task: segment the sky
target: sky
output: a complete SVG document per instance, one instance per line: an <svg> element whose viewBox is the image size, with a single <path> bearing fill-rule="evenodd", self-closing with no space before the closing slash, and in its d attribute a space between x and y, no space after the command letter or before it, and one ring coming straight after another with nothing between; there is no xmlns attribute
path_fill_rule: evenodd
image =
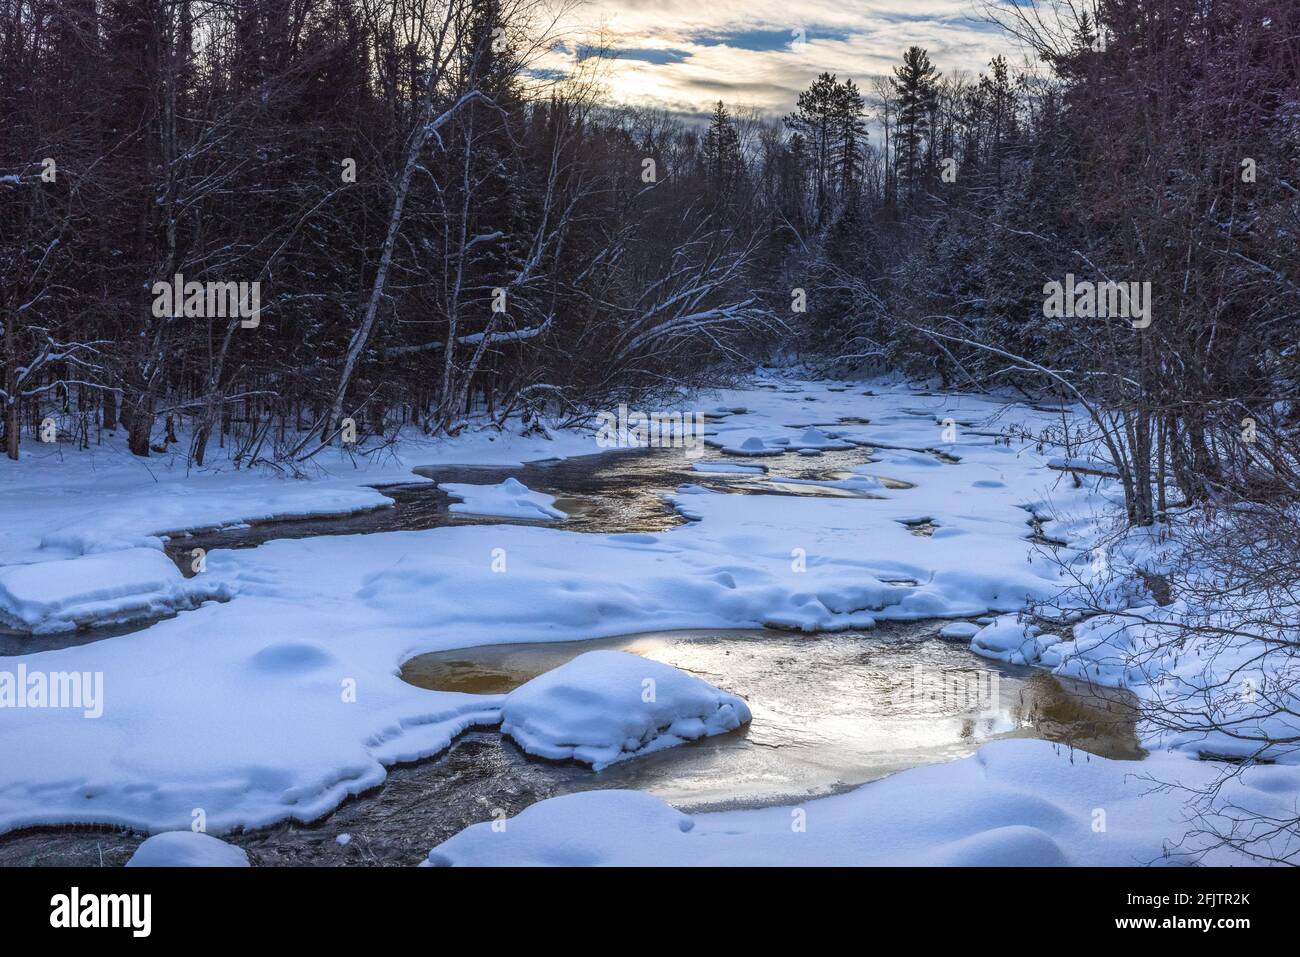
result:
<svg viewBox="0 0 1300 957"><path fill-rule="evenodd" d="M998 52L1017 64L1023 59L1001 29L980 19L979 0L587 0L566 13L557 27L558 44L533 62L535 74L545 77L565 75L604 45L617 57L601 65L600 77L608 99L616 102L652 105L690 117L706 115L719 98L732 107L754 107L774 117L789 112L799 91L823 71L854 79L867 96L874 76L887 75L908 45L924 46L939 69L977 75Z"/></svg>

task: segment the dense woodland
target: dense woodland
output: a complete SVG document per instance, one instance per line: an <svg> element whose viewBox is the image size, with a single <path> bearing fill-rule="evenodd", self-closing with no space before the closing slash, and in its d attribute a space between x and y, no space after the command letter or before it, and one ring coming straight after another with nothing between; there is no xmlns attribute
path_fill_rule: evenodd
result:
<svg viewBox="0 0 1300 957"><path fill-rule="evenodd" d="M62 440L94 444L105 430L124 428L138 456L177 442L196 465L222 446L240 465L262 460L293 470L355 423L363 438L407 426L454 434L470 416L577 422L605 404L723 380L758 361L796 358L831 375L899 369L959 388L1011 387L1087 403L1098 440L1121 469L1131 522L1149 525L1166 508L1228 497L1276 498L1300 491L1292 444L1300 332L1300 8L1291 0L1056 0L988 5L988 14L1024 42L1024 64L995 59L979 76L943 75L919 46L903 51L890 77L821 75L782 119L720 102L706 124L652 110L610 107L602 96L599 56L563 78L532 68L554 37L554 10L525 0L0 0L0 302L5 446L12 459L54 419ZM1152 323L1140 329L1124 318L1045 318L1044 285L1066 278L1152 283ZM155 316L153 286L180 274L186 281L260 283L260 318Z"/></svg>

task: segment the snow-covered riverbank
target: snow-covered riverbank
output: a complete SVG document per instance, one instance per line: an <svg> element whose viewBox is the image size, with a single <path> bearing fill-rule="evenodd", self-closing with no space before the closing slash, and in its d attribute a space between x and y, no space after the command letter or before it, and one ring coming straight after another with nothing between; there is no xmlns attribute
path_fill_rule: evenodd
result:
<svg viewBox="0 0 1300 957"><path fill-rule="evenodd" d="M435 755L466 727L499 723L502 697L421 690L398 680L398 667L414 654L471 645L600 637L657 629L777 626L807 631L869 627L878 620L981 617L1052 597L1062 585L1060 568L1033 552L1028 518L1060 512L1075 517L1052 534L1071 539L1112 506L1106 485L1075 487L1048 464L1060 451L994 437L1010 424L1035 433L1061 416L975 397L919 395L907 389L774 380L700 401L714 417L710 445L740 449L761 444L764 464L773 479L818 428L830 447L856 441L876 449L871 463L830 479L836 498L728 494L697 485L680 488L672 503L693 523L664 533L583 534L556 528L502 524L274 541L252 550L213 551L196 581L224 597L131 634L76 647L9 658L0 669L103 674L103 717L91 721L72 709L0 708L0 830L53 823L108 823L154 831L188 827L201 817L210 832L320 817L345 798L382 782L386 765ZM825 820L879 847L845 841L827 863L857 846L865 862L1002 862L1019 847L1035 862L1128 864L1181 835L1177 796L1138 803L1148 788L1133 776L1134 765L1070 755L1046 743L1026 741L946 766L905 773L837 799ZM388 501L370 484L417 481L410 468L444 462L497 464L599 451L591 434L565 433L552 440L477 432L444 444L414 438L361 469L330 451L330 474L303 481L227 472L194 476L109 454L73 453L22 463L1 496L0 564L58 563L158 546L157 534L171 529L376 507ZM591 826L591 841L617 842L619 814L641 815L652 832L665 813L635 794L625 808L609 793L575 816L547 801L518 820L548 822L540 830L513 823L485 853L468 837L441 853L447 860L531 859L548 840L563 846L571 826ZM1141 807L1141 819L1110 845L1074 843L1071 826L1093 834L1090 812L1048 813L1067 793L1086 803L1095 787L1113 811ZM1015 756L1004 772L1037 811L1020 813L1001 788L975 786L991 754ZM942 829L916 810L918 791L937 786L961 791L949 810L963 821ZM1290 768L1271 768L1260 801L1284 801L1300 789ZM743 819L763 831L780 808ZM705 856L721 863L738 841L719 844ZM876 822L851 825L856 799ZM876 813L890 795L902 796L890 815ZM957 841L962 853L922 853ZM757 851L737 850L735 860L758 863ZM911 836L885 840L896 824ZM797 859L818 858L811 841ZM913 533L923 520L933 534Z"/></svg>
<svg viewBox="0 0 1300 957"><path fill-rule="evenodd" d="M1127 866L1199 863L1227 865L1247 862L1239 855L1225 848L1201 857L1193 853L1201 842L1176 846L1188 828L1178 795L1156 790L1154 781L1176 779L1195 787L1214 780L1216 769L1183 753L1159 753L1138 764L1070 753L1045 741L1010 740L987 743L973 756L953 762L911 769L846 793L792 806L686 815L651 796L634 791L597 791L540 801L502 826L477 824L430 851L431 865L811 866ZM1234 784L1226 795L1251 813L1274 815L1290 807L1300 786L1300 768L1262 768L1253 785Z"/></svg>

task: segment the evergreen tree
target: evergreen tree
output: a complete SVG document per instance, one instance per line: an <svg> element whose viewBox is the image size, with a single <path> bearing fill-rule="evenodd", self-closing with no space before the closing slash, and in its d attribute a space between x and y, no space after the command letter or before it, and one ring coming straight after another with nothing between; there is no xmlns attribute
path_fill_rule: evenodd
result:
<svg viewBox="0 0 1300 957"><path fill-rule="evenodd" d="M832 163L833 145L837 133L835 121L839 96L836 78L833 74L823 73L807 88L798 95L795 111L784 119L788 127L802 138L806 144L814 182L814 208L817 222L825 222L829 215L829 180Z"/></svg>
<svg viewBox="0 0 1300 957"><path fill-rule="evenodd" d="M924 146L930 131L930 119L937 97L938 72L930 61L926 51L913 45L905 52L902 65L894 68L893 86L898 96L898 118L895 139L895 160L900 180L909 198L915 197L931 171L923 169Z"/></svg>
<svg viewBox="0 0 1300 957"><path fill-rule="evenodd" d="M739 135L723 102L718 100L702 145L706 175L711 189L715 191L715 195L722 199L727 198L734 187L742 166L739 145Z"/></svg>
<svg viewBox="0 0 1300 957"><path fill-rule="evenodd" d="M860 179L863 148L867 141L867 134L863 113L863 99L854 82L847 78L837 89L834 101L835 139L832 160L838 169L839 187L842 196L848 197L855 193Z"/></svg>
<svg viewBox="0 0 1300 957"><path fill-rule="evenodd" d="M814 206L817 223L824 224L834 217L836 203L852 192L859 178L862 150L866 137L862 96L851 79L839 83L834 74L822 73L798 98L795 111L785 119L786 124L806 145L814 179Z"/></svg>

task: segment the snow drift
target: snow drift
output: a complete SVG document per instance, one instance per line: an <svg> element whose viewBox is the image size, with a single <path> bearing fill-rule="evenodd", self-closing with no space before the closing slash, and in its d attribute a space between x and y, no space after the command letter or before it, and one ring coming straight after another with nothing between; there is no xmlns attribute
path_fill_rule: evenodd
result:
<svg viewBox="0 0 1300 957"><path fill-rule="evenodd" d="M582 655L522 685L504 698L502 730L529 753L556 760L571 759L587 763L597 771L615 762L729 731L752 719L746 702L674 667L622 651L593 651Z"/></svg>

